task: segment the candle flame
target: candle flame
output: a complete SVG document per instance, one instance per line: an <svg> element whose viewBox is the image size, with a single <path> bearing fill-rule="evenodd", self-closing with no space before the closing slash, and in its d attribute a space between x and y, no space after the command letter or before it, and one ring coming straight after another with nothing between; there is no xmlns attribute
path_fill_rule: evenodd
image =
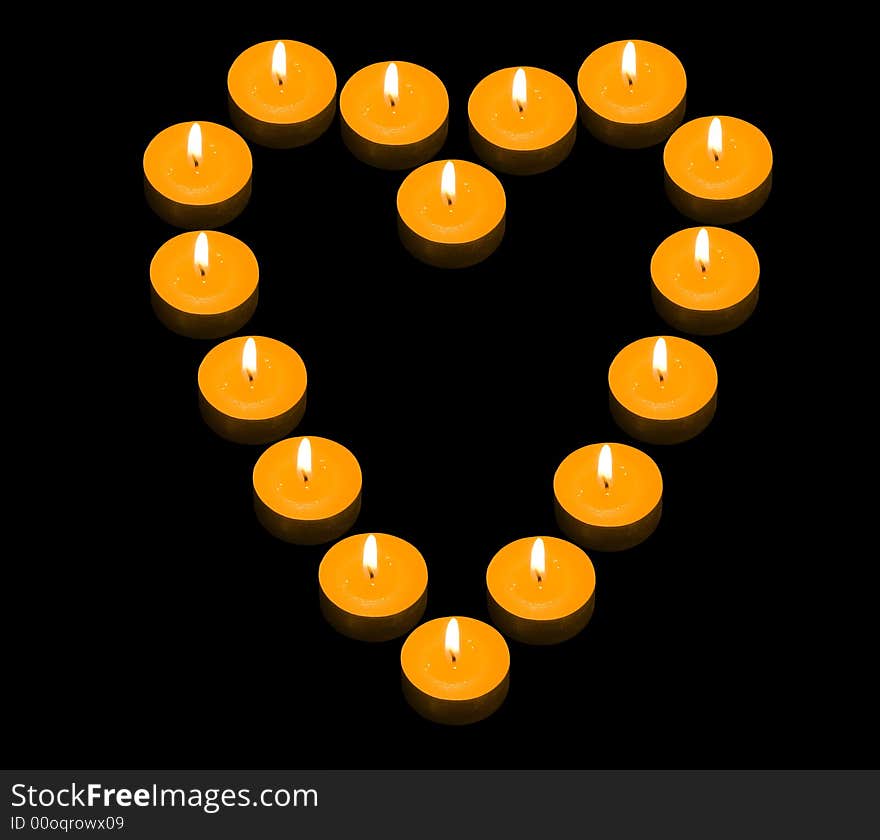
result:
<svg viewBox="0 0 880 840"><path fill-rule="evenodd" d="M201 128L199 123L193 123L189 131L187 142L187 156L192 160L195 167L200 165L203 152L202 134Z"/></svg>
<svg viewBox="0 0 880 840"><path fill-rule="evenodd" d="M281 41L277 41L275 45L272 57L272 73L278 85L283 85L286 80L287 74L287 60L285 44Z"/></svg>
<svg viewBox="0 0 880 840"><path fill-rule="evenodd" d="M523 112L527 104L527 90L525 70L521 67L516 70L513 78L512 89L512 97L513 103L519 112Z"/></svg>
<svg viewBox="0 0 880 840"><path fill-rule="evenodd" d="M444 166L441 177L441 193L448 206L453 204L456 196L456 178L455 167L453 161L449 160Z"/></svg>
<svg viewBox="0 0 880 840"><path fill-rule="evenodd" d="M628 41L625 46L623 52L621 65L621 69L624 79L630 87L632 86L636 78L637 71L636 50L634 42Z"/></svg>
<svg viewBox="0 0 880 840"><path fill-rule="evenodd" d="M531 549L530 566L530 570L540 584L545 574L546 566L545 557L546 559L545 545L542 537L537 537L534 542Z"/></svg>
<svg viewBox="0 0 880 840"><path fill-rule="evenodd" d="M609 490L611 488L613 476L613 463L611 446L604 443L600 450L598 463L597 476L600 483L605 490Z"/></svg>
<svg viewBox="0 0 880 840"><path fill-rule="evenodd" d="M667 345L665 338L659 337L656 341L654 346L652 363L654 374L662 384L667 375L668 367Z"/></svg>
<svg viewBox="0 0 880 840"><path fill-rule="evenodd" d="M715 162L718 162L722 154L723 138L721 122L719 118L715 116L712 120L709 127L707 144L709 153L713 158Z"/></svg>
<svg viewBox="0 0 880 840"><path fill-rule="evenodd" d="M255 341L253 337L249 337L245 342L242 354L242 370L250 382L254 381L257 371L257 351Z"/></svg>
<svg viewBox="0 0 880 840"><path fill-rule="evenodd" d="M696 238L694 255L695 261L701 272L706 272L709 266L710 255L709 246L709 239L708 232L705 228L701 228L698 233Z"/></svg>
<svg viewBox="0 0 880 840"><path fill-rule="evenodd" d="M201 231L197 236L194 248L194 267L203 278L206 274L209 267L209 252L207 234Z"/></svg>
<svg viewBox="0 0 880 840"><path fill-rule="evenodd" d="M445 633L445 650L454 664L460 653L460 634L459 625L457 619L453 617L448 622Z"/></svg>
<svg viewBox="0 0 880 840"><path fill-rule="evenodd" d="M378 560L377 541L375 535L369 534L365 540L363 548L362 560L364 572L371 580L375 577L378 567Z"/></svg>
<svg viewBox="0 0 880 840"><path fill-rule="evenodd" d="M298 472L306 483L311 479L312 469L312 450L310 440L305 436L300 442L297 450L296 467Z"/></svg>
<svg viewBox="0 0 880 840"><path fill-rule="evenodd" d="M384 95L387 102L392 108L396 106L399 96L399 78L398 69L396 63L391 62L386 69L384 80Z"/></svg>

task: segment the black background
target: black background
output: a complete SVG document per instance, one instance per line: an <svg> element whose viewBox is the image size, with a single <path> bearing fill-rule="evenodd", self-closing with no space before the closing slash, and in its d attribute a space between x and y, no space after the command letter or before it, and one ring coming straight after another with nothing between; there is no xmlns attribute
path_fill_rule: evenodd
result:
<svg viewBox="0 0 880 840"><path fill-rule="evenodd" d="M74 67L97 115L66 125L98 159L82 164L83 185L65 211L64 244L44 243L42 253L74 262L50 313L59 352L44 388L60 392L48 414L47 469L24 494L39 511L30 551L18 562L7 610L15 628L10 690L19 726L8 757L18 765L150 767L670 767L865 766L873 759L859 654L865 640L847 636L831 577L858 584L844 552L831 559L825 549L834 499L821 477L820 414L829 389L814 390L798 356L810 331L813 297L805 268L794 261L805 232L794 222L803 199L800 146L778 75L778 34L744 20L648 19L530 11L526 25L474 21L457 9L389 20L330 8L304 16L298 9L243 9L138 21L125 31L125 50L109 40L76 41ZM153 215L143 200L141 156L152 135L174 122L199 119L227 123L225 77L236 55L254 42L282 37L306 41L329 55L341 85L364 64L397 58L424 64L442 77L450 96L450 134L441 156L473 159L467 138L466 97L482 76L505 65L537 65L556 72L573 85L585 55L607 41L630 37L654 40L678 54L688 74L688 117L727 113L756 123L770 139L775 155L773 192L763 210L733 228L753 242L762 263L761 298L753 318L729 335L698 340L714 357L720 376L718 415L699 439L671 448L645 447L664 472L664 515L648 542L624 554L592 554L598 579L596 615L581 637L554 648L512 644L511 694L495 716L470 728L452 729L426 723L409 710L399 690L399 641L370 646L342 638L324 623L318 610L317 569L323 549L282 545L260 529L252 511L250 473L260 450L223 442L203 425L197 408L195 370L211 345L168 333L150 309L148 267L154 251L176 232ZM507 233L499 250L483 265L453 273L422 266L397 241L394 197L404 174L374 170L352 158L340 140L338 120L307 148L283 151L254 148L253 196L245 212L225 229L251 245L261 265L260 302L246 333L283 339L302 355L309 371L309 405L298 432L335 438L356 453L364 472L364 506L355 530L392 532L415 543L429 562L428 618L456 613L486 619L484 569L497 548L521 536L557 533L552 513L552 475L565 454L589 442L625 439L607 409L607 367L617 351L633 339L670 331L653 311L649 291L649 258L663 237L692 223L674 212L663 192L662 147L630 152L602 146L581 128L571 157L551 172L526 178L501 175L508 198ZM127 65L112 94L105 88L106 66L124 54ZM103 361L82 365L81 356L101 349Z"/></svg>

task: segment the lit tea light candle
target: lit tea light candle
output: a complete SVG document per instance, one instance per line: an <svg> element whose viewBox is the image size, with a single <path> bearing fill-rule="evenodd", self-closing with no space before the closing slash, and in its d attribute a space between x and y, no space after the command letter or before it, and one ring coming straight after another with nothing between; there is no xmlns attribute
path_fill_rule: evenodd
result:
<svg viewBox="0 0 880 840"><path fill-rule="evenodd" d="M507 695L509 684L510 653L505 640L497 630L484 622L464 617L437 618L419 626L406 638L401 651L402 682L405 698L415 711L429 720L447 724L468 724L484 719L497 710Z"/></svg>
<svg viewBox="0 0 880 840"><path fill-rule="evenodd" d="M666 190L671 202L683 214L697 221L716 224L727 224L739 221L753 215L767 200L771 189L773 156L769 141L757 127L741 119L725 116L697 118L679 127L667 141L663 154Z"/></svg>
<svg viewBox="0 0 880 840"><path fill-rule="evenodd" d="M617 443L588 445L569 454L558 467L553 480L556 518L560 528L571 540L585 548L611 552L632 548L647 539L657 527L662 513L662 477L657 464L645 453L633 447Z"/></svg>
<svg viewBox="0 0 880 840"><path fill-rule="evenodd" d="M471 144L478 156L492 168L511 174L535 174L554 168L569 155L575 141L577 117L577 103L572 90L563 79L543 69L532 67L511 67L496 71L479 82L470 95L468 105Z"/></svg>
<svg viewBox="0 0 880 840"><path fill-rule="evenodd" d="M237 443L260 444L276 440L291 432L300 421L305 411L307 376L303 360L290 346L271 338L258 336L231 338L217 345L207 353L198 369L199 404L202 415L207 425L223 438Z"/></svg>
<svg viewBox="0 0 880 840"><path fill-rule="evenodd" d="M493 622L504 634L518 641L533 644L553 644L569 639L583 630L593 613L596 581L593 565L585 552L568 541L553 537L536 537L516 540L501 549L490 562L486 575L489 612Z"/></svg>
<svg viewBox="0 0 880 840"><path fill-rule="evenodd" d="M179 234L166 242L158 249L150 264L151 302L156 315L165 326L181 335L197 338L216 338L231 334L246 324L257 306L259 272L257 260L251 249L235 237L216 231L208 233L203 231Z"/></svg>
<svg viewBox="0 0 880 840"><path fill-rule="evenodd" d="M718 377L714 362L706 351L691 341L676 337L662 336L644 338L627 345L615 357L609 369L610 406L613 418L622 429L636 439L655 444L674 444L693 438L707 427L715 413L717 397Z"/></svg>
<svg viewBox="0 0 880 840"><path fill-rule="evenodd" d="M234 126L246 137L261 145L276 148L292 148L312 142L328 129L335 113L337 81L333 65L324 53L310 45L292 40L263 41L250 47L240 54L230 67L227 78L229 111Z"/></svg>
<svg viewBox="0 0 880 840"><path fill-rule="evenodd" d="M361 504L362 474L356 458L345 446L326 438L312 436L289 438L275 443L260 456L253 470L254 504L258 520L273 536L288 542L305 545L325 543L336 539L352 527L358 516Z"/></svg>
<svg viewBox="0 0 880 840"><path fill-rule="evenodd" d="M502 240L505 228L506 198L503 187L497 177L486 168L464 160L429 162L408 174L399 188L397 196L398 229L403 246L419 260L438 267L461 268L481 262L495 251Z"/></svg>
<svg viewBox="0 0 880 840"><path fill-rule="evenodd" d="M252 157L246 142L232 130L216 123L203 121L175 124L163 130L150 141L143 158L145 195L150 207L165 221L180 228L193 229L215 228L226 224L238 216L247 204L251 193Z"/></svg>
<svg viewBox="0 0 880 840"><path fill-rule="evenodd" d="M320 601L322 613L328 622L341 633L355 639L367 641L385 641L407 634L421 619L427 603L428 570L423 556L412 544L398 537L386 534L361 534L348 537L334 544L324 556L319 567Z"/></svg>
<svg viewBox="0 0 880 840"><path fill-rule="evenodd" d="M743 323L755 309L759 292L759 261L756 252L747 240L727 229L711 228L690 228L676 232L663 241L656 250L651 260L652 294L655 308L668 324L684 332L701 335L719 334L733 329Z"/></svg>
<svg viewBox="0 0 880 840"><path fill-rule="evenodd" d="M612 42L597 49L588 56L579 69L577 80L581 119L590 132L598 139L610 145L626 148L643 148L663 142L680 123L685 113L686 75L680 60L666 48L648 41L635 40Z"/></svg>
<svg viewBox="0 0 880 840"><path fill-rule="evenodd" d="M371 64L355 73L343 87L340 96L340 121L343 140L351 152L363 162L385 169L402 169L414 167L431 159L440 150L447 136L449 103L447 91L441 80L427 68L408 62L398 61Z"/></svg>

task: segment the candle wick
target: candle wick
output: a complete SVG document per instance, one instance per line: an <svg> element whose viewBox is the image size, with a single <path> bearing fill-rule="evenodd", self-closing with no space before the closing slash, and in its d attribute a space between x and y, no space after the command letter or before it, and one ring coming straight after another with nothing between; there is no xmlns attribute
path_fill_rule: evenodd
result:
<svg viewBox="0 0 880 840"><path fill-rule="evenodd" d="M254 380L254 377L251 371L249 369L247 372L249 383L253 384Z"/></svg>
<svg viewBox="0 0 880 840"><path fill-rule="evenodd" d="M368 568L368 572L370 580L373 580L374 576L375 578L374 571L371 569L373 568Z"/></svg>
<svg viewBox="0 0 880 840"><path fill-rule="evenodd" d="M456 654L450 651L450 654L451 660L453 664L457 661L456 656Z"/></svg>
<svg viewBox="0 0 880 840"><path fill-rule="evenodd" d="M632 87L633 83L633 78L628 76L628 83L629 87Z"/></svg>
<svg viewBox="0 0 880 840"><path fill-rule="evenodd" d="M193 163L195 168L198 168L199 166L199 161L197 157L195 156L193 156Z"/></svg>
<svg viewBox="0 0 880 840"><path fill-rule="evenodd" d="M453 201L451 196L447 195L447 205L450 206L452 205Z"/></svg>
<svg viewBox="0 0 880 840"><path fill-rule="evenodd" d="M718 152L713 150L713 154L714 160L716 163L719 161L719 156Z"/></svg>
<svg viewBox="0 0 880 840"><path fill-rule="evenodd" d="M606 490L608 490L610 486L610 483L608 478L603 476L603 482L605 491Z"/></svg>
<svg viewBox="0 0 880 840"><path fill-rule="evenodd" d="M309 477L304 471L301 474L305 485L309 483ZM371 575L372 577L372 572Z"/></svg>
<svg viewBox="0 0 880 840"><path fill-rule="evenodd" d="M203 278L206 274L206 272L204 266L199 265L200 274Z"/></svg>
<svg viewBox="0 0 880 840"><path fill-rule="evenodd" d="M537 580L538 583L542 583L542 581L543 579L541 574L536 572L536 576Z"/></svg>
<svg viewBox="0 0 880 840"><path fill-rule="evenodd" d="M389 103L392 108L396 107L396 101L393 97L389 96Z"/></svg>
<svg viewBox="0 0 880 840"><path fill-rule="evenodd" d="M524 110L523 104L518 102L517 104L519 113L522 113Z"/></svg>
<svg viewBox="0 0 880 840"><path fill-rule="evenodd" d="M664 375L663 373L658 371L658 378L661 384L662 383L664 382Z"/></svg>
<svg viewBox="0 0 880 840"><path fill-rule="evenodd" d="M704 264L701 260L700 264L701 272L705 273L707 269L705 263Z"/></svg>
<svg viewBox="0 0 880 840"><path fill-rule="evenodd" d="M277 77L277 80L279 87L283 86L284 82L283 78L279 77Z"/></svg>

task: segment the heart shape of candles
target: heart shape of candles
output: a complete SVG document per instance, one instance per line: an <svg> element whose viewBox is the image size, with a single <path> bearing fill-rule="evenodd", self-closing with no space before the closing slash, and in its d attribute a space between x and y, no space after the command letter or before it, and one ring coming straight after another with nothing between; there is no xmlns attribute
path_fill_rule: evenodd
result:
<svg viewBox="0 0 880 840"><path fill-rule="evenodd" d="M503 235L504 215L506 202L502 192L500 216L500 222L497 213L493 217L492 222L487 228L487 233L480 234L483 237L490 235L494 237L491 243L491 247L485 248L477 254L477 258L473 258L474 254L473 248L462 257L457 253L451 258L446 253L438 259L436 257L437 250L436 243L431 242L429 237L422 236L422 240L427 240L427 246L423 243L419 243L417 247L408 244L409 241L405 235L403 229L408 227L408 223L402 210L401 211L400 197L398 197L398 209L400 216L402 226L401 233L401 237L405 246L417 257L423 261L432 264L453 267L460 267L470 265L488 257L500 243L501 236ZM447 171L451 162L446 165L446 167L442 167L442 160L437 164L433 165L431 173L431 178L438 181L437 187L438 193L441 197L445 197L451 207L453 202L446 184ZM676 114L663 129L661 134L655 136L658 128L652 124L651 128L654 133L649 136L654 142L658 142L668 136L677 125L683 116L684 111L683 104L683 97L679 100L681 103L680 114L677 104L673 110ZM316 139L327 127L332 119L333 114L329 112L330 106L326 105L322 100L322 107L318 111L320 118L320 123L317 128L313 128L314 123L309 123L310 129L315 132L314 136L308 134L308 139L302 142L310 142ZM574 632L579 632L583 627L592 612L592 590L589 591L588 601L578 605L577 612L579 619L577 623L577 630ZM680 376L676 383L676 387L680 390L686 387L687 383L687 378L688 372L685 370L684 372L676 371L671 371L668 375L671 377ZM304 136L301 130L296 136L296 140L291 139L280 142L276 142L273 138L273 142L266 142L266 145L274 146L281 145L301 145L302 136ZM613 145L617 145L614 141L614 132L607 129L606 125L602 132L596 134L602 141ZM567 534L571 535L575 542L579 540L579 535L586 533L590 533L590 528L582 528L565 529ZM597 543L590 543L590 538L585 536L586 543L582 543L588 548L597 548L601 550L605 550L606 546L604 540L608 538L604 535L602 540ZM424 699L420 699L418 703L413 704L419 711L427 717L434 719L442 719L442 717L432 717L433 710L426 714L423 709L419 707L424 705ZM232 115L236 118L236 125L247 125L247 123L242 121L241 109L236 105ZM371 155L378 158L378 153L370 152L370 154L356 152L357 156L366 161L372 163ZM519 170L523 172L534 172L543 171L543 168L550 168L542 163L538 168L531 168L527 167ZM568 148L557 157L553 159L551 165L555 165L563 159L568 154ZM461 720L455 722L468 722L472 719L479 719L479 715L468 714L463 716ZM252 133L251 138L259 143L261 135L259 131L251 126ZM640 139L635 143L631 139L619 144L624 146L631 145L646 144ZM564 134L564 138L567 144L569 139L572 145L574 142L574 133L569 134ZM664 377L668 374L665 367L659 377L661 387L665 382ZM493 159L491 155L486 154L485 149L483 154L477 153L491 164ZM580 621L580 617L587 604L589 605L589 612L584 620ZM652 362L646 360L643 366L650 372ZM656 525L656 520L654 520L651 527L641 539L644 539ZM567 638L572 634L567 632L558 634L560 639ZM506 693L506 669L503 674L503 679L504 693ZM440 168L444 168L443 179L434 176L439 173ZM234 319L230 322L235 324L234 329L242 326ZM464 162L457 162L461 165L461 169L471 165ZM441 649L439 655L442 660L447 654ZM656 513L656 518L659 518L659 502L657 502ZM514 172L518 171L517 166L506 170L510 172ZM584 117L584 124L589 127L592 124ZM604 489L610 492L611 489L607 481ZM655 374L658 369L656 361L653 361ZM716 150L715 157L715 163L719 161L719 156ZM347 524L347 528L354 524L354 518ZM505 167L500 165L495 168L505 171ZM274 69L273 63L273 70L280 78L280 71ZM152 184L149 174L145 172L148 181ZM655 513L655 507L648 512L652 515ZM499 705L503 698L503 694L501 694L498 700ZM288 433L292 430L285 427L284 433ZM200 322L198 329L205 329ZM257 126L261 130L265 130L265 126ZM167 218L174 223L174 217L169 218L166 214ZM333 535L334 539L339 534L334 531ZM622 547L629 547L632 543L627 543ZM411 661L409 665L410 670L414 667ZM258 442L262 443L267 442L261 438ZM411 159L407 159L407 163L412 165ZM237 313L238 309L231 309L232 312ZM597 478L601 479L602 476L600 471ZM623 424L623 428L628 431L627 426ZM447 637L449 632L449 627L446 628ZM457 712L451 715L455 719ZM595 118L593 114L592 120L595 124ZM175 310L173 313L176 317L178 314ZM193 335L198 335L198 332L192 332ZM322 71L326 75L326 67ZM711 137L710 140L710 150L715 147L711 147ZM493 705L492 711L498 707ZM179 332L187 333L180 329L178 329ZM313 540L304 540L304 542L315 541ZM707 166L707 171L713 167ZM517 639L515 632L512 636ZM245 436L240 439L246 441ZM590 481L596 478L591 476ZM292 539L293 542L297 542L297 539ZM540 575L537 580L541 582ZM631 78L628 84L632 84ZM456 659L453 657L453 665ZM334 101L331 105L335 105L335 98ZM629 48L630 44L627 44L627 49ZM292 86L292 81L288 85ZM580 105L584 105L583 100ZM759 203L755 209L761 205ZM496 680L496 685L500 683ZM445 121L444 124L444 133L445 131ZM457 620L451 619L450 622ZM766 177L769 179L769 173ZM767 187L769 190L769 181ZM255 295L254 297L254 306L255 304ZM433 138L432 134L429 139ZM252 313L253 307L250 308ZM437 172L433 172L436 168ZM246 302L251 298L247 298ZM370 575L372 578L372 570ZM272 128L273 132L276 129ZM478 129L476 134L479 134ZM468 184L472 183L469 180ZM221 234L216 235L221 237ZM589 565L589 560L586 561ZM528 575L523 576L528 578ZM467 622L467 619L462 620ZM395 168L389 166L388 168ZM297 416L297 423L299 418ZM526 632L526 639L528 635ZM332 74L332 68L330 70ZM243 200L246 202L246 198ZM211 235L209 231L208 235ZM439 619L434 621L440 621ZM287 539L286 535L284 538ZM324 81L326 82L326 77ZM721 141L716 141L716 143ZM354 516L356 517L356 512ZM544 568L542 564L542 569ZM454 188L453 193L454 196Z"/></svg>

